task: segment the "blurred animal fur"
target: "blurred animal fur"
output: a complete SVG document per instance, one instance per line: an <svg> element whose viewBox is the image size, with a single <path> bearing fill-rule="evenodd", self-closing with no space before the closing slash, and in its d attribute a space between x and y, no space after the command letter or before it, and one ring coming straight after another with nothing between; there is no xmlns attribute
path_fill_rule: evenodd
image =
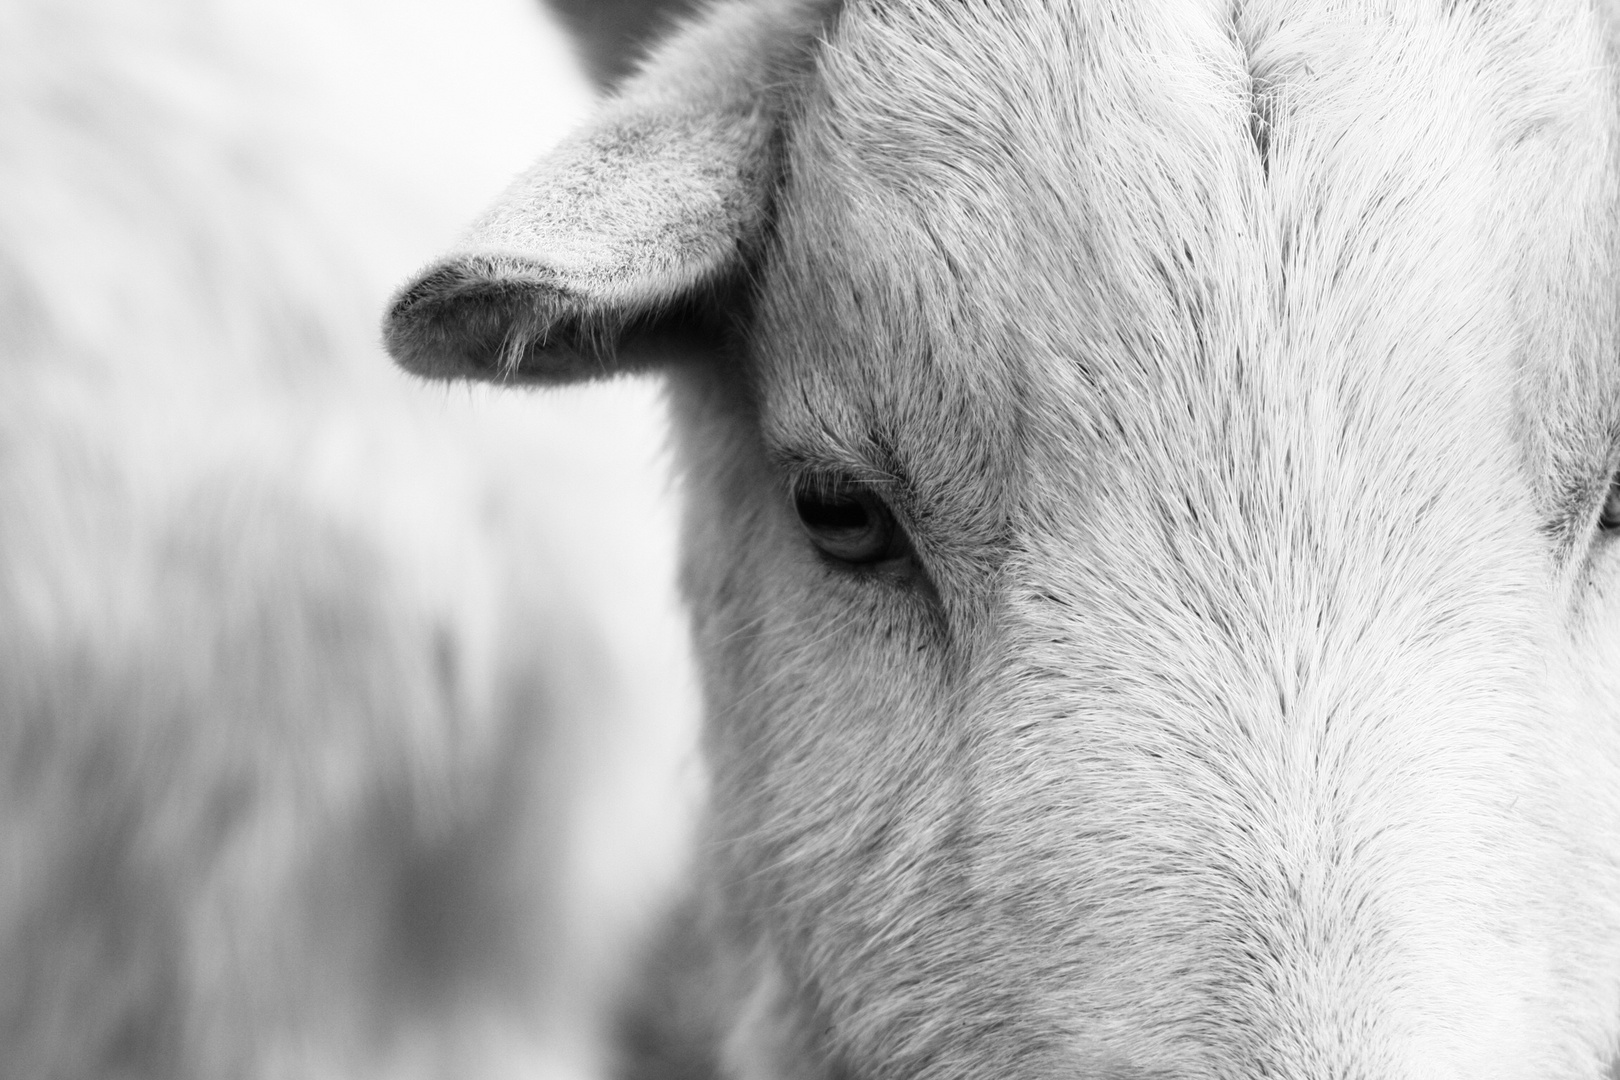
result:
<svg viewBox="0 0 1620 1080"><path fill-rule="evenodd" d="M529 1075L589 1068L549 1044L584 1044L598 956L577 881L581 790L627 722L624 662L577 595L611 569L565 566L557 542L588 503L533 489L551 459L522 426L566 422L558 408L516 414L420 394L386 373L372 330L379 276L398 272L397 250L441 234L433 182L402 174L386 134L322 123L354 106L373 67L402 82L407 58L388 68L387 35L424 20L422 6L162 4L48 0L0 9L0 554L0 1077L23 1079ZM660 551L656 507L608 494L600 513L633 512L640 536L601 548L604 558ZM542 33L533 12L515 4L448 8L430 35L481 12L515 38ZM678 655L632 636L628 648L671 703L680 700ZM324 86L305 85L346 39L358 50ZM643 590L631 611L654 633L661 593ZM374 18L368 36L341 37L342 19ZM504 1037L520 1047L507 1062L491 1051ZM617 574L634 590L643 573L632 565Z"/></svg>
<svg viewBox="0 0 1620 1080"><path fill-rule="evenodd" d="M396 359L428 377L548 383L649 366L669 372L689 493L684 576L705 676L714 794L699 905L707 953L665 965L712 988L711 1005L685 1014L709 1035L692 1068L738 1077L1598 1077L1615 1054L1620 1020L1620 528L1606 510L1620 462L1616 65L1609 13L1585 3L937 3L932 0L739 0L709 6L394 301L387 330ZM877 568L839 563L798 519L799 495L831 487L861 492L909 534L910 554Z"/></svg>

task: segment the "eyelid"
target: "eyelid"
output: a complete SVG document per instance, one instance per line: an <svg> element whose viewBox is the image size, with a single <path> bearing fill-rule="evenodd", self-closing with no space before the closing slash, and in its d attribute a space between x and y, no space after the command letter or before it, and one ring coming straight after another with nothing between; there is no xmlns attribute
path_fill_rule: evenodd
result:
<svg viewBox="0 0 1620 1080"><path fill-rule="evenodd" d="M832 457L798 452L777 450L771 452L771 457L790 494L808 485L828 490L853 484L869 489L884 499L893 509L900 510L909 499L911 486L904 476L854 457Z"/></svg>

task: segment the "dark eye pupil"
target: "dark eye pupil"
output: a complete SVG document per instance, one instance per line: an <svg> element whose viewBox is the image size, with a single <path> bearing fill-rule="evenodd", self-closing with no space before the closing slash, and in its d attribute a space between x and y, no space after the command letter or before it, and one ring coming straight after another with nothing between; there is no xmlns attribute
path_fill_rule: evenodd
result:
<svg viewBox="0 0 1620 1080"><path fill-rule="evenodd" d="M898 557L904 546L894 519L880 498L862 486L848 484L836 486L807 486L794 493L795 509L810 540L824 555L843 563L866 564L881 562Z"/></svg>
<svg viewBox="0 0 1620 1080"><path fill-rule="evenodd" d="M870 523L871 516L863 503L853 498L834 496L819 496L807 493L801 493L794 499L799 515L806 527L815 530L844 531L865 529Z"/></svg>

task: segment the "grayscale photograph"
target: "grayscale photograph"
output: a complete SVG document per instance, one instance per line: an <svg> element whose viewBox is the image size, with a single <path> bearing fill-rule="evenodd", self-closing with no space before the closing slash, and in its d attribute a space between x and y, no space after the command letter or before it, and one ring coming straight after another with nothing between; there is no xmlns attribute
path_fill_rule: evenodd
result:
<svg viewBox="0 0 1620 1080"><path fill-rule="evenodd" d="M0 0L0 1080L1620 1080L1620 0Z"/></svg>

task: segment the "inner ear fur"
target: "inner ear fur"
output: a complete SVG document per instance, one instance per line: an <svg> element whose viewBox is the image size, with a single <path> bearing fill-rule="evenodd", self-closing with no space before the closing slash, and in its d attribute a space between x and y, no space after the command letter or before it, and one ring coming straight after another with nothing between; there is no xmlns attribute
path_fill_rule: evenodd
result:
<svg viewBox="0 0 1620 1080"><path fill-rule="evenodd" d="M567 140L511 185L458 246L407 284L392 301L383 328L388 350L405 369L431 378L553 383L602 376L656 361L658 348L625 348L629 343L657 343L670 324L703 323L703 314L737 277L764 230L776 177L777 137L787 90L809 66L812 48L835 4L805 0L734 0L715 5L665 43L584 130Z"/></svg>

